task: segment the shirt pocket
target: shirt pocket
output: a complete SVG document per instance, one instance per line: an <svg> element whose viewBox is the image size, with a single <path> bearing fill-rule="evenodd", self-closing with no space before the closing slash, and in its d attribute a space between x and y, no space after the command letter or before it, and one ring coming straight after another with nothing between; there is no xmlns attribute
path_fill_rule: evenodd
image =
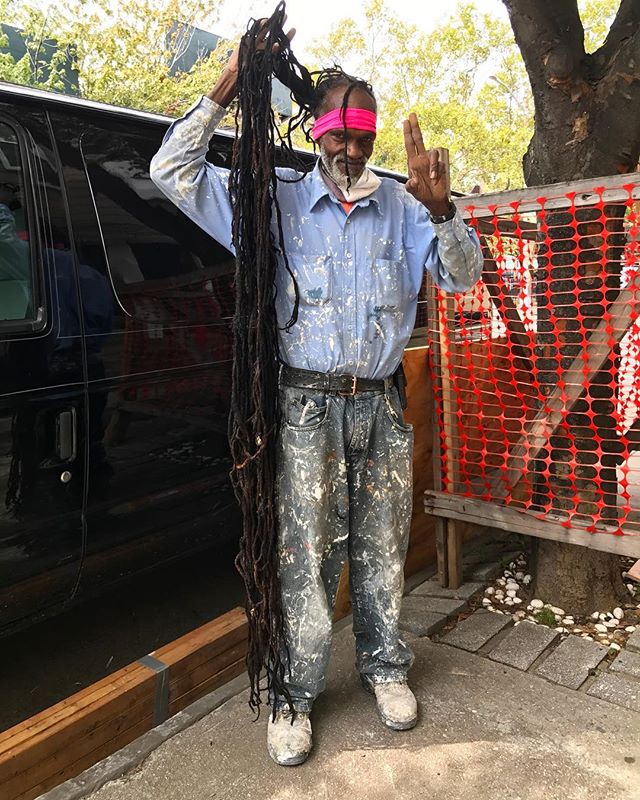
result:
<svg viewBox="0 0 640 800"><path fill-rule="evenodd" d="M299 295L300 303L309 306L323 306L329 303L332 297L333 286L332 273L332 262L330 256L326 255L301 254L301 255L288 255L289 266L297 282ZM295 291L293 281L289 279L287 293L291 302L295 302Z"/></svg>
<svg viewBox="0 0 640 800"><path fill-rule="evenodd" d="M395 311L402 307L403 303L406 266L402 261L387 259L375 258L372 264L372 271L374 295L373 304L375 311Z"/></svg>

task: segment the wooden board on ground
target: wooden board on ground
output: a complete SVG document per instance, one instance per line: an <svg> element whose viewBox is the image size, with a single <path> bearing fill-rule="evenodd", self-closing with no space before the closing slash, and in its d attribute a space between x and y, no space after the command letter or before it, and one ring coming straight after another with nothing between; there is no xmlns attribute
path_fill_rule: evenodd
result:
<svg viewBox="0 0 640 800"><path fill-rule="evenodd" d="M583 546L598 550L636 558L640 556L640 537L632 535L620 535L613 532L591 532L574 524L569 524L563 519L555 519L548 514L542 519L523 510L458 495L450 495L443 492L427 491L425 495L425 511L430 515L465 521L482 526L497 528L501 530Z"/></svg>
<svg viewBox="0 0 640 800"><path fill-rule="evenodd" d="M145 663L135 662L69 698L0 734L0 783L3 800L30 800L118 750L168 717L244 671L248 631L244 610L237 608L154 652L148 663L157 665L155 670ZM160 685L166 685L165 693L158 692Z"/></svg>

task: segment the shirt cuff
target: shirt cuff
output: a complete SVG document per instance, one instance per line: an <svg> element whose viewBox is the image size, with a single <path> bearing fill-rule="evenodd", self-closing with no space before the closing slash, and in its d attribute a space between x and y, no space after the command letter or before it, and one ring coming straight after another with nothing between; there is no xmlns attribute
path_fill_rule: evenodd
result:
<svg viewBox="0 0 640 800"><path fill-rule="evenodd" d="M468 237L468 228L457 208L453 219L439 223L432 223L434 232L438 239L442 241L446 240L451 241L455 240L459 241L464 237Z"/></svg>
<svg viewBox="0 0 640 800"><path fill-rule="evenodd" d="M184 115L185 118L194 115L197 117L198 123L202 125L206 132L212 135L219 124L227 112L227 109L219 105L207 97L203 95L200 99L193 103Z"/></svg>

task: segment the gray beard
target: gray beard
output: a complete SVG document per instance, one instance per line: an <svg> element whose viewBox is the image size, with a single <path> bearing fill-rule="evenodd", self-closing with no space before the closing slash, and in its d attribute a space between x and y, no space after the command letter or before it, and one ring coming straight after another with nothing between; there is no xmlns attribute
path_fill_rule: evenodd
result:
<svg viewBox="0 0 640 800"><path fill-rule="evenodd" d="M322 166L326 173L331 179L343 192L348 190L349 186L347 176L340 170L337 160L339 156L330 157L321 145L320 149ZM362 175L367 165L356 175L351 175L350 180L351 188L355 185Z"/></svg>

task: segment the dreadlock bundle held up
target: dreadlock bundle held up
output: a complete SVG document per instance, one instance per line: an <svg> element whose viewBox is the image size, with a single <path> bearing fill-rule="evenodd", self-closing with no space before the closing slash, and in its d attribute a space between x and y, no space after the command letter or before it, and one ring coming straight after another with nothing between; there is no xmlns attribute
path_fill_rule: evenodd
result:
<svg viewBox="0 0 640 800"><path fill-rule="evenodd" d="M286 685L287 654L278 574L276 505L275 501L276 445L279 421L278 392L278 326L275 307L276 245L294 284L296 299L291 319L284 325L285 331L295 324L298 312L298 288L287 260L281 216L277 198L278 179L275 168L276 139L290 165L302 171L306 168L292 146L292 133L300 127L311 143L310 120L321 111L328 91L341 85L346 89L342 108L346 109L350 92L359 87L374 96L368 83L348 76L338 67L312 74L296 60L284 31L285 5L282 1L267 22L251 21L240 45L238 75L238 103L230 189L233 206L233 240L236 251L234 338L234 356L229 434L233 464L232 481L243 514L243 530L236 565L245 582L249 631L247 666L251 684L249 705L258 712L261 701L260 676L265 669L269 694L291 701ZM271 103L271 84L274 75L288 87L300 111L289 120L286 134L280 135ZM274 220L278 237L272 233Z"/></svg>

